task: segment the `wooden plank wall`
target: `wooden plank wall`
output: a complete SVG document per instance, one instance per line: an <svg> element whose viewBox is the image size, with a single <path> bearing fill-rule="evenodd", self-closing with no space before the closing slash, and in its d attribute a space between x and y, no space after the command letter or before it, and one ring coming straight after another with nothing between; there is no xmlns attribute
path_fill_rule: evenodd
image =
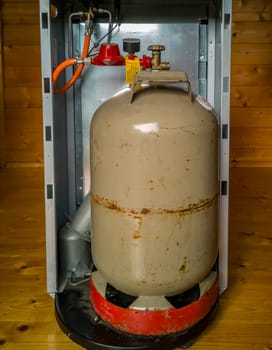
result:
<svg viewBox="0 0 272 350"><path fill-rule="evenodd" d="M272 24L272 0L233 0L233 33L232 56L231 123L231 166L272 166ZM39 166L43 164L41 96L40 65L39 28L38 0L2 0L3 24L2 31L4 75L5 131L5 155L7 166Z"/></svg>
<svg viewBox="0 0 272 350"><path fill-rule="evenodd" d="M1 5L0 7L0 168L4 166L5 161L5 157L4 136L4 110L3 89L3 72L2 55L3 57L2 49L3 45L2 44L2 16Z"/></svg>
<svg viewBox="0 0 272 350"><path fill-rule="evenodd" d="M38 0L2 0L2 19L3 61L4 73L3 75L4 85L5 127L5 159L7 166L41 166L43 162L42 129L41 90L40 44L39 19L39 4Z"/></svg>
<svg viewBox="0 0 272 350"><path fill-rule="evenodd" d="M272 0L233 0L232 51L232 66L231 115L231 166L272 166Z"/></svg>

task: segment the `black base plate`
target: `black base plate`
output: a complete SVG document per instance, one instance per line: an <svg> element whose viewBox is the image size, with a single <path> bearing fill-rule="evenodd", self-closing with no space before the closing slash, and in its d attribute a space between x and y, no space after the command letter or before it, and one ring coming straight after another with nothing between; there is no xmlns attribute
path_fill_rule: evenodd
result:
<svg viewBox="0 0 272 350"><path fill-rule="evenodd" d="M182 332L163 336L136 336L120 332L112 328L101 320L96 314L90 301L89 292L90 280L85 280L77 285L69 286L61 293L56 294L55 302L56 316L58 322L62 330L75 342L87 349L92 350L142 350L146 349L153 350L170 350L179 347L185 349L191 346L195 340L206 327L214 315L216 307L216 304L206 317L194 326Z"/></svg>

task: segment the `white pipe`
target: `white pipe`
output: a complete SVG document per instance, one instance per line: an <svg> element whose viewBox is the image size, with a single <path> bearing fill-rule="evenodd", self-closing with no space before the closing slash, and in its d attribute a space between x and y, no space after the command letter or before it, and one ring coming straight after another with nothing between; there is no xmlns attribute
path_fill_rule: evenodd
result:
<svg viewBox="0 0 272 350"><path fill-rule="evenodd" d="M102 14L104 13L108 15L109 19L108 33L109 33L108 39L108 43L112 42L111 41L111 37L112 23L112 15L110 11L102 9L100 9L99 8L98 13Z"/></svg>
<svg viewBox="0 0 272 350"><path fill-rule="evenodd" d="M71 13L68 18L68 55L70 59L72 56L72 18L75 16L80 16L80 17L84 15L84 12L74 12L76 13Z"/></svg>
<svg viewBox="0 0 272 350"><path fill-rule="evenodd" d="M108 15L109 19L109 24L112 23L112 15L110 11L102 9L98 9L98 13L101 14L107 13L106 14Z"/></svg>

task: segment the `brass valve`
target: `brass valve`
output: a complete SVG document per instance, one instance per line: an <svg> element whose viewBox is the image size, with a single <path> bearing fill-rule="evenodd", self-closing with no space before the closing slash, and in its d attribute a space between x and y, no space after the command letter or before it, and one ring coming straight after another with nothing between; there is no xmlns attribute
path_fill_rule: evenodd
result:
<svg viewBox="0 0 272 350"><path fill-rule="evenodd" d="M148 48L149 51L152 51L151 65L151 69L154 70L169 70L170 68L170 63L168 62L161 62L161 51L165 51L165 46L163 45L149 45Z"/></svg>

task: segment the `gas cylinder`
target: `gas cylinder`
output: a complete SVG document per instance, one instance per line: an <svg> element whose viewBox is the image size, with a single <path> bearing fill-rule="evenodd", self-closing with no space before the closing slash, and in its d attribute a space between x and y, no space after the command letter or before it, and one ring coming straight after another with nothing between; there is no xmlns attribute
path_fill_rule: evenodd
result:
<svg viewBox="0 0 272 350"><path fill-rule="evenodd" d="M205 108L192 93L187 76L184 72L142 72L137 75L131 88L124 89L103 103L94 114L91 124L90 138L91 164L91 192L92 232L91 241L93 262L105 280L121 292L136 296L172 296L187 290L203 279L208 274L215 262L218 254L217 229L218 165L218 122L212 110ZM172 83L184 83L177 86Z"/></svg>

